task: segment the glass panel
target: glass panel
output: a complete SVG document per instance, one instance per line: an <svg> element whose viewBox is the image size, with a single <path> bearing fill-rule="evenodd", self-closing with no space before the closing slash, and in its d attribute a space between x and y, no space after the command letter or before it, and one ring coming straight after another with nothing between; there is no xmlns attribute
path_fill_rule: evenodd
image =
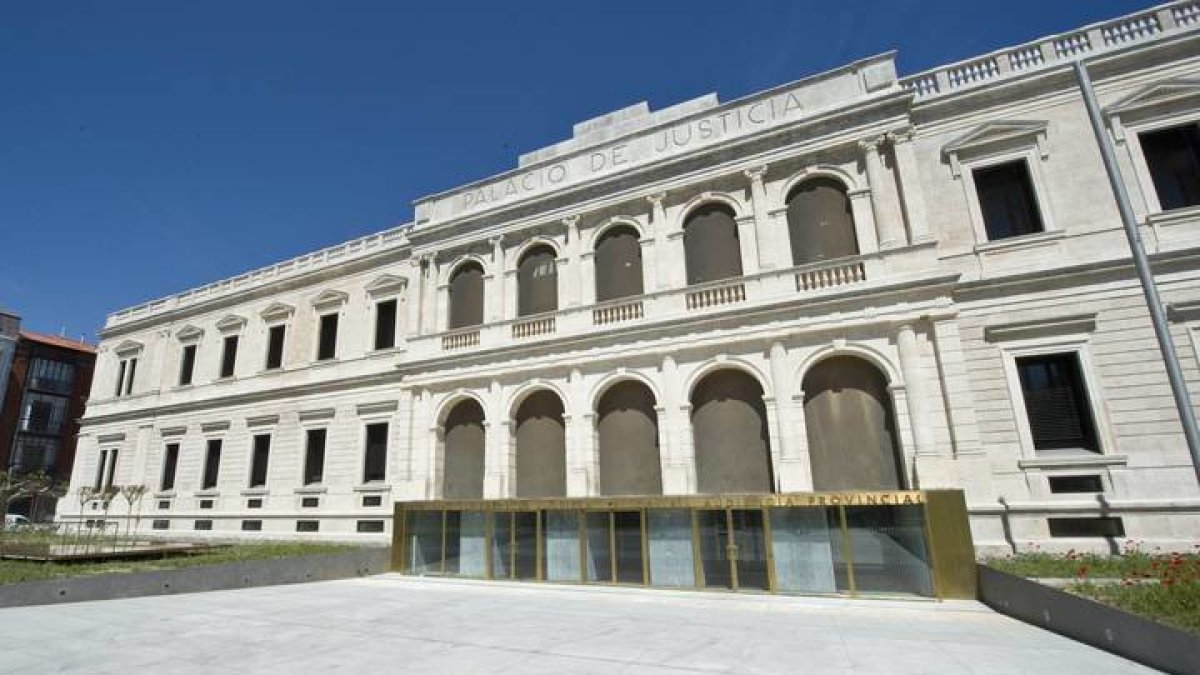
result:
<svg viewBox="0 0 1200 675"><path fill-rule="evenodd" d="M650 574L650 584L656 586L691 587L695 586L695 574L692 541L691 512L686 510L649 509L647 513L647 521Z"/></svg>
<svg viewBox="0 0 1200 675"><path fill-rule="evenodd" d="M579 523L577 511L548 511L543 513L544 519L543 530L546 567L546 580L580 582L580 560Z"/></svg>
<svg viewBox="0 0 1200 675"><path fill-rule="evenodd" d="M641 513L636 511L614 513L615 533L614 531L615 552L617 563L617 581L621 583L644 584L641 530Z"/></svg>
<svg viewBox="0 0 1200 675"><path fill-rule="evenodd" d="M849 565L846 559L846 540L842 534L841 522L838 508L833 507L826 510L826 519L828 526L830 546L832 551L835 585L837 592L851 592L850 573Z"/></svg>
<svg viewBox="0 0 1200 675"><path fill-rule="evenodd" d="M484 512L461 512L451 511L447 513L446 528L446 558L445 573L478 578L484 577L486 572Z"/></svg>
<svg viewBox="0 0 1200 675"><path fill-rule="evenodd" d="M825 509L815 508L772 508L771 513L771 524L776 585L778 590L811 593L832 593L837 591L834 575L834 555L829 532L829 524Z"/></svg>
<svg viewBox="0 0 1200 675"><path fill-rule="evenodd" d="M610 514L606 512L587 512L586 519L587 557L585 563L587 567L587 581L612 582L612 561L610 548L609 527L609 520Z"/></svg>
<svg viewBox="0 0 1200 675"><path fill-rule="evenodd" d="M494 513L494 523L492 539L492 579L510 579L512 568L511 561L511 554L512 514L505 512Z"/></svg>
<svg viewBox="0 0 1200 675"><path fill-rule="evenodd" d="M459 575L460 553L460 537L461 511L447 511L445 522L444 556L445 560L444 571L445 575Z"/></svg>
<svg viewBox="0 0 1200 675"><path fill-rule="evenodd" d="M442 511L410 511L407 516L406 526L408 541L408 574L440 574L441 562L441 545Z"/></svg>
<svg viewBox="0 0 1200 675"><path fill-rule="evenodd" d="M757 509L747 510L736 509L731 511L733 525L734 541L736 545L736 560L738 575L738 588L743 589L767 590L769 586L767 574L767 555L763 524L763 512Z"/></svg>
<svg viewBox="0 0 1200 675"><path fill-rule="evenodd" d="M538 563L537 552L537 520L538 512L516 512L514 516L515 538L515 579L532 580L537 578Z"/></svg>
<svg viewBox="0 0 1200 675"><path fill-rule="evenodd" d="M924 521L923 507L915 505L883 507L845 507L853 560L857 590L861 592L908 593L926 596L932 596L932 583L923 527Z"/></svg>
<svg viewBox="0 0 1200 675"><path fill-rule="evenodd" d="M705 587L712 588L717 587L732 588L731 566L728 556L728 534L725 510L700 510L695 512L698 522L700 555Z"/></svg>

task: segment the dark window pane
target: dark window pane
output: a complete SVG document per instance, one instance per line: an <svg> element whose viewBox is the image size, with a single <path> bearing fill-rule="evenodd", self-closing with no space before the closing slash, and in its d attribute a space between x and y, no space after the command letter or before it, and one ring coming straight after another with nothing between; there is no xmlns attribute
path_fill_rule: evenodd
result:
<svg viewBox="0 0 1200 675"><path fill-rule="evenodd" d="M338 322L338 315L336 313L320 316L319 340L317 360L326 360L334 358L336 351L336 346Z"/></svg>
<svg viewBox="0 0 1200 675"><path fill-rule="evenodd" d="M323 479L323 470L325 453L326 435L326 429L312 429L307 432L306 453L304 476L305 485L320 483Z"/></svg>
<svg viewBox="0 0 1200 675"><path fill-rule="evenodd" d="M122 389L127 367L127 361L122 359L119 363L118 377L116 381L116 385L114 395L119 397L122 393Z"/></svg>
<svg viewBox="0 0 1200 675"><path fill-rule="evenodd" d="M393 299L377 303L376 310L375 349L387 349L395 346L396 328L397 301Z"/></svg>
<svg viewBox="0 0 1200 675"><path fill-rule="evenodd" d="M471 262L462 265L452 274L449 286L449 312L448 329L454 329L483 324L483 270L477 263Z"/></svg>
<svg viewBox="0 0 1200 675"><path fill-rule="evenodd" d="M162 477L160 490L165 491L174 490L177 467L179 450L180 446L176 443L166 445Z"/></svg>
<svg viewBox="0 0 1200 675"><path fill-rule="evenodd" d="M109 451L109 455L105 479L103 487L107 487L112 486L115 474L115 470L119 454L118 449L113 449Z"/></svg>
<svg viewBox="0 0 1200 675"><path fill-rule="evenodd" d="M126 375L126 379L125 394L128 395L132 393L135 379L136 370L138 359L133 358L128 360L128 367Z"/></svg>
<svg viewBox="0 0 1200 675"><path fill-rule="evenodd" d="M271 438L269 434L254 435L253 446L253 451L250 480L250 487L260 487L266 484Z"/></svg>
<svg viewBox="0 0 1200 675"><path fill-rule="evenodd" d="M238 336L225 336L223 343L220 377L232 377L234 373L238 346Z"/></svg>
<svg viewBox="0 0 1200 675"><path fill-rule="evenodd" d="M197 345L188 345L183 348L179 380L179 385L186 385L192 383L196 353L197 349Z"/></svg>
<svg viewBox="0 0 1200 675"><path fill-rule="evenodd" d="M518 266L518 316L524 316L557 310L558 305L557 292L557 265L555 251L548 246L536 246L523 255Z"/></svg>
<svg viewBox="0 0 1200 675"><path fill-rule="evenodd" d="M1162 210L1168 210L1200 205L1200 129L1194 123L1189 125L1140 134L1139 139Z"/></svg>
<svg viewBox="0 0 1200 675"><path fill-rule="evenodd" d="M317 532L319 529L319 521L313 520L299 520L296 524L296 532Z"/></svg>
<svg viewBox="0 0 1200 675"><path fill-rule="evenodd" d="M40 358L36 358L33 362L29 384L30 389L60 394L70 394L72 389L74 380L74 366L69 363Z"/></svg>
<svg viewBox="0 0 1200 675"><path fill-rule="evenodd" d="M741 276L742 267L739 237L733 211L722 205L710 204L702 206L690 212L684 225L684 244L688 285L692 285Z"/></svg>
<svg viewBox="0 0 1200 675"><path fill-rule="evenodd" d="M388 423L376 423L368 425L366 429L367 433L364 466L363 482L380 481L385 480L387 447Z"/></svg>
<svg viewBox="0 0 1200 675"><path fill-rule="evenodd" d="M1021 357L1016 360L1029 423L1035 449L1040 450L1078 448L1098 452L1098 447L1094 424L1077 354L1069 353L1039 356Z"/></svg>
<svg viewBox="0 0 1200 675"><path fill-rule="evenodd" d="M1103 492L1103 485L1100 475L1079 475L1077 476L1052 476L1048 478L1051 493L1098 493Z"/></svg>
<svg viewBox="0 0 1200 675"><path fill-rule="evenodd" d="M202 486L202 489L211 489L216 487L217 483L221 458L222 446L222 441L219 439L209 439L207 443L207 447Z"/></svg>
<svg viewBox="0 0 1200 675"><path fill-rule="evenodd" d="M268 350L266 364L266 369L271 369L280 368L282 364L284 341L285 337L286 325L279 325L273 326L269 329L268 346Z"/></svg>
<svg viewBox="0 0 1200 675"><path fill-rule="evenodd" d="M990 167L973 170L973 174L988 240L993 241L1043 231L1043 227L1027 166L1024 159Z"/></svg>
<svg viewBox="0 0 1200 675"><path fill-rule="evenodd" d="M377 507L382 505L382 497L379 495L370 495L362 497L362 507Z"/></svg>
<svg viewBox="0 0 1200 675"><path fill-rule="evenodd" d="M262 527L262 520L243 520L241 523L241 529L244 531L261 531Z"/></svg>
<svg viewBox="0 0 1200 675"><path fill-rule="evenodd" d="M604 232L595 247L595 269L596 299L601 302L619 298L641 295L643 291L643 278L641 245L636 230L627 226L617 226Z"/></svg>
<svg viewBox="0 0 1200 675"><path fill-rule="evenodd" d="M834 179L818 178L802 183L793 190L787 199L787 218L793 264L800 265L858 254L857 240L850 202L844 187Z"/></svg>
<svg viewBox="0 0 1200 675"><path fill-rule="evenodd" d="M1125 532L1122 519L1118 517L1097 517L1095 518L1048 518L1048 524L1051 537L1125 537Z"/></svg>
<svg viewBox="0 0 1200 675"><path fill-rule="evenodd" d="M152 522L152 529L157 530L164 530L169 529L169 520L163 519L157 519Z"/></svg>
<svg viewBox="0 0 1200 675"><path fill-rule="evenodd" d="M384 531L384 521L380 520L358 520L356 526L357 532L362 533L380 533Z"/></svg>
<svg viewBox="0 0 1200 675"><path fill-rule="evenodd" d="M93 488L95 490L100 490L103 485L104 469L107 456L107 451L101 451L98 456L95 478L94 477Z"/></svg>
<svg viewBox="0 0 1200 675"><path fill-rule="evenodd" d="M208 531L212 530L213 522L212 520L205 519L203 520L194 520L194 530L201 531Z"/></svg>

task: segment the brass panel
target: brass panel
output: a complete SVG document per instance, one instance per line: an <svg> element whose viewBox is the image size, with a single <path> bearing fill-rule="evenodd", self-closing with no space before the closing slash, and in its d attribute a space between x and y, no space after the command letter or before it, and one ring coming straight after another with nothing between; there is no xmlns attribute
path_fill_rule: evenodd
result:
<svg viewBox="0 0 1200 675"><path fill-rule="evenodd" d="M495 512L541 510L634 510L646 508L691 508L712 509L735 508L758 508L782 506L803 507L894 505L926 504L927 491L837 491L829 492L754 494L690 495L614 497L571 497L551 498L451 500L396 502L397 514L404 510L478 510Z"/></svg>
<svg viewBox="0 0 1200 675"><path fill-rule="evenodd" d="M926 490L926 530L928 538L935 595L940 598L961 599L977 599L977 585L974 550L966 508L964 492L958 490Z"/></svg>

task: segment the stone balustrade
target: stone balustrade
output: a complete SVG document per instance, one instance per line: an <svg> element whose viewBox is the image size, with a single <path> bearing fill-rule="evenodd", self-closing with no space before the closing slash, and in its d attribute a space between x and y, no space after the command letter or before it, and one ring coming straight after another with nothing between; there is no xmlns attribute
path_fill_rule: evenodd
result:
<svg viewBox="0 0 1200 675"><path fill-rule="evenodd" d="M1055 35L902 78L899 85L913 93L918 100L925 100L1005 79L1012 76L1063 65L1078 59L1136 43L1146 42L1180 32L1193 30L1200 21L1200 2L1183 1L1170 3L1065 33Z"/></svg>
<svg viewBox="0 0 1200 675"><path fill-rule="evenodd" d="M610 304L595 308L593 312L593 323L598 326L644 318L644 305L640 299L631 301L624 300L616 304Z"/></svg>
<svg viewBox="0 0 1200 675"><path fill-rule="evenodd" d="M479 346L480 342L480 330L477 328L445 334L442 337L442 349L446 351Z"/></svg>
<svg viewBox="0 0 1200 675"><path fill-rule="evenodd" d="M686 295L686 303L689 310L711 307L745 301L746 297L746 287L744 282L739 279L732 282L723 282L719 284L695 290L690 290Z"/></svg>
<svg viewBox="0 0 1200 675"><path fill-rule="evenodd" d="M847 262L823 265L797 271L795 277L797 291L812 291L866 281L866 275L865 264L861 261Z"/></svg>
<svg viewBox="0 0 1200 675"><path fill-rule="evenodd" d="M522 339L555 333L556 324L554 315L544 316L519 321L512 324L511 333L513 339Z"/></svg>

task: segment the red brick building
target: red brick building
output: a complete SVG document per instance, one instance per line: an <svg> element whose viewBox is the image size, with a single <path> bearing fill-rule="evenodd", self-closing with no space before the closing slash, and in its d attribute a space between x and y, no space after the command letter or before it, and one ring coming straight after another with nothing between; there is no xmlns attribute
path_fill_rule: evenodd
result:
<svg viewBox="0 0 1200 675"><path fill-rule="evenodd" d="M91 384L96 353L94 346L81 341L21 330L17 339L0 411L0 469L17 473L44 471L65 484L69 482L75 453L79 424ZM8 512L30 516L34 520L53 519L54 505L51 500L39 499L36 505L22 499L9 505Z"/></svg>

